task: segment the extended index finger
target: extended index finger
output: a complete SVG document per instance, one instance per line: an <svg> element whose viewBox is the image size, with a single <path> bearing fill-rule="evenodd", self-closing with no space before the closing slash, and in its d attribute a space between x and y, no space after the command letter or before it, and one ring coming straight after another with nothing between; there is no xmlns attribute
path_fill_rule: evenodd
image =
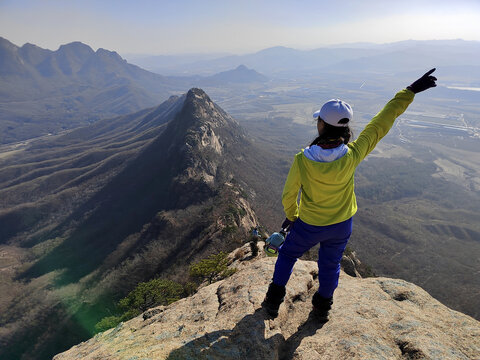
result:
<svg viewBox="0 0 480 360"><path fill-rule="evenodd" d="M433 73L436 69L437 68L434 68L432 69L425 74L424 76L428 76Z"/></svg>

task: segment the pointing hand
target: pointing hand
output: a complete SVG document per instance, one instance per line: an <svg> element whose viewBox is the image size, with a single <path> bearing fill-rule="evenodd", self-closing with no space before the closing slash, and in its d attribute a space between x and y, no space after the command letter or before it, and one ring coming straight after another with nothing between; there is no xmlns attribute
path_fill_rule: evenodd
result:
<svg viewBox="0 0 480 360"><path fill-rule="evenodd" d="M433 68L422 76L422 77L415 81L410 85L407 88L416 94L432 87L436 87L436 85L435 81L437 81L437 78L431 75L436 69L437 68Z"/></svg>

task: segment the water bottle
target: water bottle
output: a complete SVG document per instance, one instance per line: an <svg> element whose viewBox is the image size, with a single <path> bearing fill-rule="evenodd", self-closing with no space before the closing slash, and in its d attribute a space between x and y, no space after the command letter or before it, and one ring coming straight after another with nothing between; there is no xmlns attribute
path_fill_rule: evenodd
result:
<svg viewBox="0 0 480 360"><path fill-rule="evenodd" d="M266 243L264 247L264 251L265 251L267 256L277 256L280 248L283 244L285 240L286 233L283 229L279 232L274 232L266 241Z"/></svg>

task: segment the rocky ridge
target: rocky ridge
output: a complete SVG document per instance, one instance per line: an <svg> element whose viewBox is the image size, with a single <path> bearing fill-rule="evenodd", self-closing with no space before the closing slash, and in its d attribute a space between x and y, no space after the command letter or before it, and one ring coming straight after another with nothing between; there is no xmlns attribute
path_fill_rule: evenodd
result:
<svg viewBox="0 0 480 360"><path fill-rule="evenodd" d="M0 180L6 183L17 182L2 192L17 200L16 207L0 214L0 241L8 237L12 246L7 255L18 249L24 254L0 286L3 290L15 286L16 292L14 296L2 296L0 350L0 358L46 359L93 335L95 324L115 310L115 303L141 282L160 277L182 282L186 281L189 265L220 251L229 252L248 240L251 229L260 225L240 175L243 171L238 156L253 158L257 155L240 126L200 89L193 89L183 96L171 98L160 106L127 116L99 122L56 138L33 144L21 154L28 157L25 165L18 156L3 160L10 165L0 173ZM16 191L20 187L34 192L39 200L26 206ZM47 169L33 167L39 160L48 165ZM36 220L30 227L17 219ZM60 217L54 215L51 204L62 213ZM120 160L111 165L108 158L112 156ZM71 162L79 168L69 172ZM43 251L33 253L29 246ZM35 304L20 299L35 299Z"/></svg>
<svg viewBox="0 0 480 360"><path fill-rule="evenodd" d="M237 259L231 264L239 270L231 277L200 289L196 294L165 307L156 307L135 318L55 356L53 360L85 359L319 359L480 359L480 323L468 316L452 310L440 303L419 287L403 280L386 278L365 278L352 277L342 272L339 287L335 294L330 320L324 324L317 322L311 311L310 300L317 287L317 264L309 261L298 261L287 289L286 300L280 309L279 318L270 319L265 316L261 306L274 266L275 258L258 258L252 261L243 261L251 256L243 249L239 249L231 255Z"/></svg>

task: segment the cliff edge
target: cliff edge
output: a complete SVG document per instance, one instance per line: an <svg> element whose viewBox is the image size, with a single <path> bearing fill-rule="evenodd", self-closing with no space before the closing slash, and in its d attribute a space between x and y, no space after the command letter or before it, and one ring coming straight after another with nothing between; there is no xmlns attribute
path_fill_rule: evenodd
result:
<svg viewBox="0 0 480 360"><path fill-rule="evenodd" d="M418 286L399 279L351 277L342 272L339 287L334 296L334 303L329 322L324 324L318 323L311 313L311 298L317 288L317 264L310 261L298 261L287 288L287 296L277 319L268 319L260 306L274 269L275 258L261 258L253 261L235 262L238 270L233 276L200 289L196 294L167 306L156 307L135 318L55 356L53 360L80 359L225 359L476 359L480 358L480 322L443 305Z"/></svg>

